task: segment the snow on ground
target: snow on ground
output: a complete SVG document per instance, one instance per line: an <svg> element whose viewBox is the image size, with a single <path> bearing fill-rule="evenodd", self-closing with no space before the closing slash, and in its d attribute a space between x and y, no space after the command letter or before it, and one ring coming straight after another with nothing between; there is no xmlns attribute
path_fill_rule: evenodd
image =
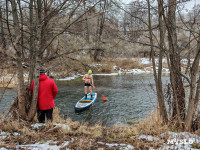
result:
<svg viewBox="0 0 200 150"><path fill-rule="evenodd" d="M59 127L65 130L70 130L70 127L68 125L64 124L53 123L54 128L58 128ZM34 129L39 129L41 127L45 127L46 125L46 123L35 123L37 124L33 124L30 126Z"/></svg>
<svg viewBox="0 0 200 150"><path fill-rule="evenodd" d="M5 147L1 147L6 144L4 143L6 142L1 141L10 136L20 136L20 133L15 132L11 133L1 131L0 134L0 150L7 150ZM2 144L3 144L4 145L2 145Z"/></svg>
<svg viewBox="0 0 200 150"><path fill-rule="evenodd" d="M128 73L126 74L152 74L153 72L153 68L151 67L146 67L143 69L130 69L130 70L119 68L118 72L116 73L107 73L93 74L93 76L114 76L124 74ZM77 75L69 77L59 79L57 79L61 81L74 80L76 78L83 76L84 75L75 76ZM167 68L163 68L162 71L162 73L169 73L169 69Z"/></svg>
<svg viewBox="0 0 200 150"><path fill-rule="evenodd" d="M4 132L0 132L0 139L5 139L6 137L10 135L10 133Z"/></svg>
<svg viewBox="0 0 200 150"><path fill-rule="evenodd" d="M113 66L113 69L117 72L115 73L105 73L97 74L93 74L95 77L95 75L98 76L102 75L103 76L113 76L123 74L125 73L130 74L151 74L153 73L153 69L152 62L148 59L150 58L132 58L133 61L139 61L140 64L145 64L145 65L149 64L152 66L147 67L142 68L144 69L132 69L128 70L126 69L120 68L117 66ZM74 80L76 78L83 76L83 75L78 74L80 75L76 75L69 77L59 79L57 79L62 81L65 80ZM166 74L170 73L169 69L167 68L163 68L162 71L162 73L166 73ZM188 61L187 59L182 59L181 62L183 65L187 65ZM96 66L102 66L106 64L92 64L91 66L95 67ZM167 63L167 59L165 58L163 58L162 62L165 63ZM156 64L158 64L158 58L156 58L155 61ZM191 63L195 60L194 59L190 59ZM155 68L158 69L158 67Z"/></svg>
<svg viewBox="0 0 200 150"><path fill-rule="evenodd" d="M122 149L123 147L123 150L132 150L135 148L133 146L128 144L129 145L125 144L119 144L115 143L111 144L110 143L106 143L105 145L111 148L113 147L117 147Z"/></svg>
<svg viewBox="0 0 200 150"><path fill-rule="evenodd" d="M142 134L143 135L139 135L138 139L140 140L144 140L151 141L151 142L153 141L157 141L161 140L157 137L154 137L150 135L146 135Z"/></svg>
<svg viewBox="0 0 200 150"><path fill-rule="evenodd" d="M132 74L152 74L153 72L153 68L151 67L146 67L143 69L136 69L126 70L120 69L118 73L119 74L125 73ZM169 69L165 68L163 68L162 71L162 73L169 73ZM156 69L158 69L157 66Z"/></svg>
<svg viewBox="0 0 200 150"><path fill-rule="evenodd" d="M82 76L83 75L73 75L75 76L65 77L67 78L61 78L57 80L63 81L74 80L74 79Z"/></svg>
<svg viewBox="0 0 200 150"><path fill-rule="evenodd" d="M140 64L152 64L152 60L151 60L148 58L132 58L133 61L139 61ZM188 61L188 59L181 59L181 63L184 65L187 65ZM167 59L165 58L163 58L162 61L162 63L167 63ZM155 63L158 64L159 60L158 58L155 58ZM190 59L190 63L193 63L194 61L194 59Z"/></svg>
<svg viewBox="0 0 200 150"><path fill-rule="evenodd" d="M196 149L192 147L192 144L195 143L198 145L200 145L200 136L191 133L185 132L176 133L174 132L167 132L160 134L160 136L145 135L143 134L136 136L133 137L136 138L143 141L143 140L147 141L151 143L155 143L157 142L161 143L161 147L155 149L160 150L168 150L172 149L185 150L194 150ZM23 149L38 150L51 150L68 149L67 146L68 146L70 142L74 142L73 138L71 141L66 141L62 143L60 143L57 141L52 141L38 142L34 144L18 145L17 144L16 149L20 149L25 148ZM107 143L99 141L99 142L96 143L99 144L99 148L106 146L110 148L114 148L126 150L132 150L135 148L132 145L123 143ZM0 137L2 138L0 139L5 138L9 135L19 135L18 133L14 133L0 132ZM31 126L35 128L37 129L43 124L35 124ZM1 146L0 150L7 150L6 148L2 147ZM156 150L152 147L149 147L150 150ZM92 142L95 142L95 140L91 139Z"/></svg>
<svg viewBox="0 0 200 150"><path fill-rule="evenodd" d="M133 150L134 148L132 145L128 144L120 143L122 144L114 143L108 143L100 142L96 142L99 144L108 146L110 148L114 148L126 150Z"/></svg>
<svg viewBox="0 0 200 150"><path fill-rule="evenodd" d="M92 74L95 76L102 76L100 75L108 76L112 76L119 75L119 73L109 73L107 74Z"/></svg>
<svg viewBox="0 0 200 150"><path fill-rule="evenodd" d="M20 133L15 132L14 131L13 136L20 136Z"/></svg>
<svg viewBox="0 0 200 150"><path fill-rule="evenodd" d="M93 74L93 76L111 76L120 75L125 73L130 74L152 74L153 72L153 68L149 67L145 67L144 69L133 69L129 70L120 68L117 73L107 73ZM82 75L78 76L73 76L59 79L57 79L61 81L74 80L76 78L81 77L79 76L84 76ZM165 68L163 68L162 72L165 73L169 73L169 69Z"/></svg>
<svg viewBox="0 0 200 150"><path fill-rule="evenodd" d="M6 137L11 135L16 136L20 136L20 133L14 132L12 134L7 132L0 132L0 139L5 139Z"/></svg>
<svg viewBox="0 0 200 150"><path fill-rule="evenodd" d="M140 64L151 64L152 62L153 61L148 58L132 58L133 61L139 61ZM163 58L162 61L163 63L167 63L167 59L165 58ZM157 58L155 58L155 63L158 63L159 61L159 59Z"/></svg>
<svg viewBox="0 0 200 150"><path fill-rule="evenodd" d="M98 76L113 76L123 74L125 73L130 74L151 74L153 73L153 69L152 65L149 67L145 67L142 69L132 69L128 70L126 69L120 68L117 66L113 66L113 71L114 69L115 73L107 73L93 74L95 77L95 75ZM131 60L138 61L139 61L140 64L152 64L152 62L148 59L150 58L134 58ZM58 79L58 80L63 81L73 80L79 77L80 77L84 76L80 74L76 75L74 75L69 77L63 78ZM163 68L162 72L165 73L169 73L169 69L167 68ZM92 67L107 65L105 64L93 64L89 66L94 66ZM165 59L163 59L163 63L167 63L167 60ZM155 62L158 63L158 59L156 57ZM185 59L184 61L186 61Z"/></svg>
<svg viewBox="0 0 200 150"><path fill-rule="evenodd" d="M102 66L106 64L91 64L88 66L93 66L94 67L98 66Z"/></svg>
<svg viewBox="0 0 200 150"><path fill-rule="evenodd" d="M9 150L3 147L1 147L0 150Z"/></svg>
<svg viewBox="0 0 200 150"><path fill-rule="evenodd" d="M137 61L139 61L140 64L151 64L151 66L149 67L145 67L142 69L133 69L129 70L121 68L120 68L117 66L113 66L113 68L115 71L119 71L117 73L113 73L97 74L92 74L95 75L103 75L107 76L118 75L125 73L138 74L148 74L153 73L153 71L152 62L148 59L150 58L132 58L132 60ZM58 79L58 80L63 81L73 80L79 77L81 77L84 75L79 74L78 75L74 75L69 77L63 78ZM182 59L181 62L182 64L187 65L188 61L187 59ZM95 67L100 66L107 65L105 64L91 64L93 65L89 65ZM169 69L167 68L163 68L162 72L165 73L169 73ZM13 74L8 74L6 77L7 79L11 79L13 76ZM163 58L162 62L165 63L167 63L167 59L165 58ZM1 78L0 76L0 81L3 81L4 79L3 75ZM156 65L158 62L158 58L156 58L155 61ZM24 77L28 77L28 74L24 74ZM191 63L195 60L194 59L190 59ZM14 84L14 81L13 82Z"/></svg>
<svg viewBox="0 0 200 150"><path fill-rule="evenodd" d="M24 149L39 150L58 150L63 149L65 148L67 150L69 149L66 148L67 146L69 143L69 141L67 141L58 146L56 141L48 141L46 142L41 144L41 143L30 144L24 145L20 145L16 146L16 149L20 149L24 148Z"/></svg>
<svg viewBox="0 0 200 150"><path fill-rule="evenodd" d="M151 62L149 59L145 58L138 58L140 63L143 64L150 64Z"/></svg>
<svg viewBox="0 0 200 150"><path fill-rule="evenodd" d="M140 140L146 140L150 142L155 142L159 141L163 143L163 145L159 148L156 150L168 150L172 149L183 150L197 150L194 148L192 148L192 144L195 143L197 143L200 147L200 136L186 132L174 133L176 132L165 132L167 133L163 133L160 135L160 139L159 137L154 137L150 135L141 135L137 138ZM166 142L162 139L165 138L168 137L166 141ZM151 150L154 150L154 148L150 147Z"/></svg>

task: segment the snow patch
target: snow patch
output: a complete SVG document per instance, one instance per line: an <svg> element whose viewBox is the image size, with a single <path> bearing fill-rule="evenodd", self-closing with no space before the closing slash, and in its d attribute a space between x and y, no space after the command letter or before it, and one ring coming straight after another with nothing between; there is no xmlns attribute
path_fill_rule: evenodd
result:
<svg viewBox="0 0 200 150"><path fill-rule="evenodd" d="M132 145L128 144L120 143L122 144L114 143L108 143L100 142L96 142L99 144L105 145L111 148L116 147L120 149L127 150L133 150L134 148Z"/></svg>
<svg viewBox="0 0 200 150"><path fill-rule="evenodd" d="M39 150L59 150L66 147L69 143L69 141L67 141L63 143L59 146L56 145L56 143L58 142L54 141L48 141L42 144L38 143L33 144L21 145L16 146L16 149L20 149L24 148L24 149ZM54 143L55 145L51 144L50 146L50 143Z"/></svg>
<svg viewBox="0 0 200 150"><path fill-rule="evenodd" d="M117 66L113 66L113 69L116 70L119 68Z"/></svg>
<svg viewBox="0 0 200 150"><path fill-rule="evenodd" d="M131 72L134 74L139 74L146 73L145 70L137 69L133 69Z"/></svg>
<svg viewBox="0 0 200 150"><path fill-rule="evenodd" d="M125 144L119 144L115 143L111 144L107 143L105 144L110 147L110 148L115 147L123 148L123 150L132 150L135 148L133 146L128 144L129 145Z"/></svg>
<svg viewBox="0 0 200 150"><path fill-rule="evenodd" d="M70 127L68 125L64 124L53 123L54 128L59 128L59 127L65 130L70 130ZM31 127L35 129L39 129L41 127L45 127L46 125L46 123L35 123L37 124L32 124Z"/></svg>
<svg viewBox="0 0 200 150"><path fill-rule="evenodd" d="M186 139L186 141L193 141L193 143L199 143L200 145L200 136L190 133L186 132L181 132L179 133L171 132L170 131L162 134L161 133L161 137L164 137L168 135L170 137L167 139L171 140L175 140L173 141L180 140Z"/></svg>
<svg viewBox="0 0 200 150"><path fill-rule="evenodd" d="M119 73L111 73L107 74L92 74L95 76L108 76L119 75Z"/></svg>
<svg viewBox="0 0 200 150"><path fill-rule="evenodd" d="M139 60L141 64L150 64L152 62L147 58L140 58Z"/></svg>
<svg viewBox="0 0 200 150"><path fill-rule="evenodd" d="M19 136L20 134L16 132L11 133L5 132L0 132L0 139L4 139L8 136L12 135L15 136Z"/></svg>
<svg viewBox="0 0 200 150"><path fill-rule="evenodd" d="M16 132L14 132L13 135L16 136L20 136L20 134Z"/></svg>
<svg viewBox="0 0 200 150"><path fill-rule="evenodd" d="M99 144L105 144L102 142L96 142Z"/></svg>
<svg viewBox="0 0 200 150"><path fill-rule="evenodd" d="M0 132L0 139L5 139L6 137L10 135L10 133L4 132Z"/></svg>
<svg viewBox="0 0 200 150"><path fill-rule="evenodd" d="M38 129L43 126L46 126L46 123L35 123L37 124L32 124L31 127L35 129Z"/></svg>
<svg viewBox="0 0 200 150"><path fill-rule="evenodd" d="M3 147L1 148L0 149L1 150L9 150Z"/></svg>
<svg viewBox="0 0 200 150"><path fill-rule="evenodd" d="M70 127L68 125L62 124L54 124L56 129L57 128L59 127L65 130L70 130Z"/></svg>
<svg viewBox="0 0 200 150"><path fill-rule="evenodd" d="M120 145L116 143L111 144L108 143L104 144L110 147L115 147Z"/></svg>
<svg viewBox="0 0 200 150"><path fill-rule="evenodd" d="M190 150L196 150L194 147L193 149L191 144L196 143L200 144L200 136L190 133L186 132L174 133L176 132L165 132L160 135L161 138L163 138L167 137L167 141L162 140L163 145L159 148L157 150L169 149L173 149ZM149 149L154 150L152 147ZM153 142L156 140L151 141Z"/></svg>
<svg viewBox="0 0 200 150"><path fill-rule="evenodd" d="M98 66L102 66L106 64L92 64L88 66L95 66L93 67Z"/></svg>
<svg viewBox="0 0 200 150"><path fill-rule="evenodd" d="M63 78L57 80L64 81L74 80L74 79L79 77L83 75L74 75L74 76Z"/></svg>
<svg viewBox="0 0 200 150"><path fill-rule="evenodd" d="M150 135L145 135L143 134L138 137L139 140L146 140L152 142L152 141L156 141L161 140L157 137L154 137Z"/></svg>
<svg viewBox="0 0 200 150"><path fill-rule="evenodd" d="M151 64L152 62L153 61L148 58L134 58L131 60L135 61L139 61L140 64ZM188 59L182 59L181 62L183 65L187 65L188 61ZM163 58L162 61L162 63L167 63L167 59L165 58ZM159 59L157 58L155 58L155 63L158 64L159 63ZM190 63L193 63L194 61L194 59L190 59Z"/></svg>

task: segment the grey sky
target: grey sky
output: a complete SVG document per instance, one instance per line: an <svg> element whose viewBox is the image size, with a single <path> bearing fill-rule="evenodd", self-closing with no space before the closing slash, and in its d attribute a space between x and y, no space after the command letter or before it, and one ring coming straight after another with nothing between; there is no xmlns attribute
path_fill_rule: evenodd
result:
<svg viewBox="0 0 200 150"><path fill-rule="evenodd" d="M200 0L190 0L192 1L184 2L185 9L191 10L195 4L196 2L196 4L200 4ZM134 1L136 0L120 0L125 4L127 4Z"/></svg>

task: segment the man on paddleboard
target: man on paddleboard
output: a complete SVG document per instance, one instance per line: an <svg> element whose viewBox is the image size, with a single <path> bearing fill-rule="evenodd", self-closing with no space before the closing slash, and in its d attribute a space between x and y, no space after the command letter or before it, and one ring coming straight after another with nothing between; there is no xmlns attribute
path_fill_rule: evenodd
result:
<svg viewBox="0 0 200 150"><path fill-rule="evenodd" d="M85 80L85 85L84 83L85 87L85 99L87 99L87 87L89 87L89 89L91 96L91 101L92 99L92 93L91 82L94 87L94 83L92 74L92 70L89 70L87 74L86 73L82 79L84 82Z"/></svg>

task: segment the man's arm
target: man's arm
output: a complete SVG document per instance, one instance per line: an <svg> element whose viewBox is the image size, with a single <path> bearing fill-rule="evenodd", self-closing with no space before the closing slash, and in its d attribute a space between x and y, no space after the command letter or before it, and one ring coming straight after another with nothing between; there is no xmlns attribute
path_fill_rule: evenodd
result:
<svg viewBox="0 0 200 150"><path fill-rule="evenodd" d="M93 75L91 79L92 80L92 84L94 87L94 84Z"/></svg>
<svg viewBox="0 0 200 150"><path fill-rule="evenodd" d="M84 77L83 76L82 80L85 81L85 74Z"/></svg>

